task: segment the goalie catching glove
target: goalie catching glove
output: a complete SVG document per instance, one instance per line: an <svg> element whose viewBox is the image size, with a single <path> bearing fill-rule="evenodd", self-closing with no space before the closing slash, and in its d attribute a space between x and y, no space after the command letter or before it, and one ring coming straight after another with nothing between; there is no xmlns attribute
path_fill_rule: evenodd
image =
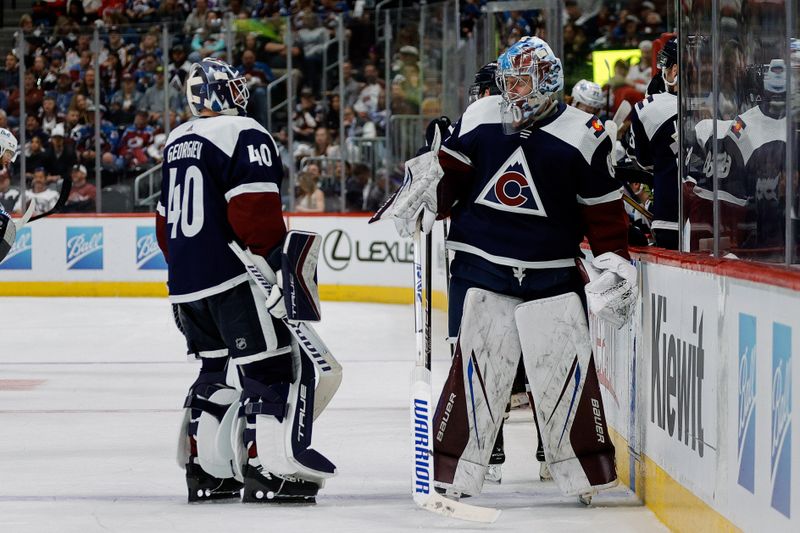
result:
<svg viewBox="0 0 800 533"><path fill-rule="evenodd" d="M429 233L437 217L437 187L444 173L438 158L438 152L441 145L441 131L436 127L430 151L408 160L405 165L405 175L403 184L376 213L370 220L370 223L389 218L393 219L398 233L402 237L409 237L413 235L417 222L422 216L422 229L423 233Z"/></svg>
<svg viewBox="0 0 800 533"><path fill-rule="evenodd" d="M612 252L606 252L595 258L590 263L583 261L590 280L585 286L588 307L592 313L619 328L628 320L631 315L638 296L637 277L637 270L629 261Z"/></svg>

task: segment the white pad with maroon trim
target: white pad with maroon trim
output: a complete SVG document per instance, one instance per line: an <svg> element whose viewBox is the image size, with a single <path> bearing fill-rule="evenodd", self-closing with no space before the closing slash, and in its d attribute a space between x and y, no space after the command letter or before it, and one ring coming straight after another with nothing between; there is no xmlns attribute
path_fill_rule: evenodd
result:
<svg viewBox="0 0 800 533"><path fill-rule="evenodd" d="M613 446L608 435L600 390L590 343L589 331L583 306L577 294L568 293L559 296L528 302L518 306L515 313L526 371L533 396L547 462L554 481L565 495L580 495L616 485L617 481Z"/></svg>
<svg viewBox="0 0 800 533"><path fill-rule="evenodd" d="M522 300L479 289L470 289L466 294L463 317L449 375L440 397L433 424L434 454L434 476L436 486L454 493L476 495L480 493L497 433L504 416L521 353L514 317L514 309Z"/></svg>

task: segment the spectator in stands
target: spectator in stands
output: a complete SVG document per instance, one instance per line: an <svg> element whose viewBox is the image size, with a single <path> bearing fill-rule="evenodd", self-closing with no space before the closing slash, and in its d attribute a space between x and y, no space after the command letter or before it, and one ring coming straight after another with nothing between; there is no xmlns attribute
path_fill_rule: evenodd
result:
<svg viewBox="0 0 800 533"><path fill-rule="evenodd" d="M144 110L140 110L136 115L133 124L129 126L124 130L120 139L119 146L117 153L124 161L124 166L128 168L133 169L144 167L152 163L146 149L154 141L155 132L154 128L148 125L149 116L148 112Z"/></svg>
<svg viewBox="0 0 800 533"><path fill-rule="evenodd" d="M80 54L77 62L73 64L68 69L73 80L74 81L80 81L84 78L86 71L91 68L92 60L92 54L90 50L83 50Z"/></svg>
<svg viewBox="0 0 800 533"><path fill-rule="evenodd" d="M33 202L36 204L32 215L37 215L52 210L59 196L59 193L48 188L46 182L46 175L43 167L37 167L34 171L31 181L31 189L26 191L26 204L24 208L21 204L21 197L19 197L15 203L14 208L15 213L22 213L27 209L27 205Z"/></svg>
<svg viewBox="0 0 800 533"><path fill-rule="evenodd" d="M652 78L652 42L648 40L644 40L639 43L639 47L641 54L641 58L639 62L630 66L629 70L626 76L627 82L642 94L646 94L646 89Z"/></svg>
<svg viewBox="0 0 800 533"><path fill-rule="evenodd" d="M640 22L639 18L631 14L625 17L614 31L614 41L616 45L622 48L634 48L638 46L639 40L639 28Z"/></svg>
<svg viewBox="0 0 800 533"><path fill-rule="evenodd" d="M340 125L340 97L338 93L335 92L328 95L327 101L325 106L324 113L321 122L323 126L330 130L334 137L338 137L338 133Z"/></svg>
<svg viewBox="0 0 800 533"><path fill-rule="evenodd" d="M241 63L237 68L239 74L244 76L246 80L250 95L248 102L248 114L261 124L266 124L267 120L267 96L266 87L269 82L274 78L268 66L256 62L256 56L254 51L250 50L244 50L241 57Z"/></svg>
<svg viewBox="0 0 800 533"><path fill-rule="evenodd" d="M7 212L12 212L16 203L19 198L19 190L15 187L11 187L11 176L6 168L2 168L0 171L0 206Z"/></svg>
<svg viewBox="0 0 800 533"><path fill-rule="evenodd" d="M163 66L159 65L155 69L156 76L155 83L147 90L139 103L138 109L149 113L151 122L156 122L160 120L165 108L165 89L167 92L169 109L181 112L183 108L184 97L171 85L165 84L165 78Z"/></svg>
<svg viewBox="0 0 800 533"><path fill-rule="evenodd" d="M143 92L153 85L155 81L155 75L156 67L159 66L159 62L154 54L147 54L134 63L135 67L133 74L136 81L136 87L138 91Z"/></svg>
<svg viewBox="0 0 800 533"><path fill-rule="evenodd" d="M113 53L119 58L121 67L126 70L133 58L134 54L133 50L134 46L127 43L124 40L118 26L111 26L109 30L109 38L108 47L109 53Z"/></svg>
<svg viewBox="0 0 800 533"><path fill-rule="evenodd" d="M157 20L167 23L174 28L180 28L182 24L186 21L187 15L184 3L178 0L162 0L158 9L157 16Z"/></svg>
<svg viewBox="0 0 800 533"><path fill-rule="evenodd" d="M353 76L352 62L345 60L342 67L344 81L344 85L345 107L352 107L355 103L364 84L356 80ZM333 92L340 93L337 80L337 85Z"/></svg>
<svg viewBox="0 0 800 533"><path fill-rule="evenodd" d="M317 180L311 172L302 172L297 175L298 193L295 208L296 212L311 212L320 213L325 211L325 197L323 192L319 188L317 184Z"/></svg>
<svg viewBox="0 0 800 533"><path fill-rule="evenodd" d="M306 87L302 89L300 96L300 101L296 108L294 115L293 125L295 140L300 142L311 143L314 139L314 132L318 125L317 117L318 113L312 90Z"/></svg>
<svg viewBox="0 0 800 533"><path fill-rule="evenodd" d="M186 35L193 35L197 30L205 27L208 10L208 5L207 0L195 0L195 6L187 17L183 27L183 30Z"/></svg>
<svg viewBox="0 0 800 533"><path fill-rule="evenodd" d="M358 113L365 111L370 114L378 111L378 104L379 98L383 90L381 80L379 79L377 67L373 64L367 64L364 68L365 85L359 93L358 100L354 105L354 110Z"/></svg>
<svg viewBox="0 0 800 533"><path fill-rule="evenodd" d="M273 31L263 36L268 40L264 45L265 59L269 66L277 76L284 74L287 67L287 45L283 43L282 37L283 33L283 25L278 12L276 11L271 19L266 20L267 24L273 27ZM299 61L301 55L301 51L299 47L295 45L291 50L292 56L294 61Z"/></svg>
<svg viewBox="0 0 800 533"><path fill-rule="evenodd" d="M37 87L42 88L43 86L44 79L47 74L48 70L47 65L47 58L43 55L39 55L34 58L33 65L30 66L29 71L34 77L34 82Z"/></svg>
<svg viewBox="0 0 800 533"><path fill-rule="evenodd" d="M0 72L0 90L10 90L18 85L19 75L19 67L17 58L13 52L8 52L5 57L5 61L4 68Z"/></svg>
<svg viewBox="0 0 800 533"><path fill-rule="evenodd" d="M71 191L63 209L64 212L94 212L96 209L96 187L87 181L87 169L82 165L74 165L71 171L72 186Z"/></svg>
<svg viewBox="0 0 800 533"><path fill-rule="evenodd" d="M64 52L59 48L55 48L50 51L50 64L42 82L42 88L47 92L51 92L57 90L58 86L59 76L63 71L63 62Z"/></svg>
<svg viewBox="0 0 800 533"><path fill-rule="evenodd" d="M35 86L35 80L33 75L28 72L24 78L25 102L25 107L26 113L36 113L41 105L44 95L43 90ZM16 85L9 95L8 111L10 115L16 117L19 121L20 109L20 99L21 93Z"/></svg>
<svg viewBox="0 0 800 533"><path fill-rule="evenodd" d="M24 151L25 156L26 170L28 177L33 173L34 169L39 168L44 169L47 163L47 158L42 139L39 135L33 135L27 147Z"/></svg>
<svg viewBox="0 0 800 533"><path fill-rule="evenodd" d="M101 80L100 84L103 97L102 103L108 102L107 95L113 95L120 89L123 70L117 55L113 53L108 53L105 60L100 66Z"/></svg>
<svg viewBox="0 0 800 533"><path fill-rule="evenodd" d="M90 68L85 71L84 77L80 84L79 92L86 97L87 101L102 103L107 101L105 92L101 84L99 97L95 93L95 80L96 74L94 68Z"/></svg>
<svg viewBox="0 0 800 533"><path fill-rule="evenodd" d="M157 8L158 2L154 0L127 0L125 12L130 22L135 23L144 23L154 21Z"/></svg>
<svg viewBox="0 0 800 533"><path fill-rule="evenodd" d="M68 72L62 71L58 75L57 85L54 96L55 96L58 113L62 114L66 114L70 106L73 97L72 80Z"/></svg>
<svg viewBox="0 0 800 533"><path fill-rule="evenodd" d="M43 100L41 109L39 115L39 120L41 127L47 135L50 135L56 124L63 120L63 116L59 114L56 105L56 99L52 96L46 96Z"/></svg>
<svg viewBox="0 0 800 533"><path fill-rule="evenodd" d="M46 144L49 137L42 127L39 117L36 113L31 113L26 116L26 134L27 138L31 139L35 136L39 136L43 146Z"/></svg>
<svg viewBox="0 0 800 533"><path fill-rule="evenodd" d="M192 63L188 61L185 45L177 44L170 49L170 56L171 62L168 66L168 82L177 86L182 87L190 69Z"/></svg>
<svg viewBox="0 0 800 533"><path fill-rule="evenodd" d="M370 173L370 168L363 164L357 164L353 166L351 175L347 177L345 188L345 211L350 212L359 212L366 211L365 194L369 183Z"/></svg>
<svg viewBox="0 0 800 533"><path fill-rule="evenodd" d="M328 30L321 26L319 18L315 13L309 10L302 15L303 25L297 32L297 42L303 51L302 71L304 83L312 88L314 95L318 97L320 93L321 77L328 74L322 72L323 58L325 51L325 45L329 38Z"/></svg>
<svg viewBox="0 0 800 533"><path fill-rule="evenodd" d="M65 115L64 124L64 129L67 136L64 138L69 140L72 145L78 136L78 132L83 125L81 122L81 115L77 109L69 109Z"/></svg>
<svg viewBox="0 0 800 533"><path fill-rule="evenodd" d="M191 42L191 47L192 51L189 56L189 61L196 62L208 57L221 57L225 50L224 36L221 32L221 20L215 12L208 11L207 24L204 28L197 29Z"/></svg>
<svg viewBox="0 0 800 533"><path fill-rule="evenodd" d="M65 130L63 124L57 124L53 129L50 138L50 145L47 150L45 160L46 160L47 180L48 184L56 184L68 176L72 166L76 164L77 159L75 151L73 147L65 142Z"/></svg>

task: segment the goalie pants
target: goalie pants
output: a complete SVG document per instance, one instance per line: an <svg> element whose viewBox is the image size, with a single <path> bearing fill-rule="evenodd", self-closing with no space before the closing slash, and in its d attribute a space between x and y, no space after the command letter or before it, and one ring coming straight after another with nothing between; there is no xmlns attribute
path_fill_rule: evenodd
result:
<svg viewBox="0 0 800 533"><path fill-rule="evenodd" d="M542 269L525 269L521 272L525 275L520 280L514 268L507 266L494 264L476 255L465 252L457 252L451 264L451 277L449 289L448 326L448 337L455 339L458 335L459 328L462 320L464 302L467 291L471 288L478 288L528 301L554 296L571 292L578 293L586 310L584 290L585 281L577 267Z"/></svg>

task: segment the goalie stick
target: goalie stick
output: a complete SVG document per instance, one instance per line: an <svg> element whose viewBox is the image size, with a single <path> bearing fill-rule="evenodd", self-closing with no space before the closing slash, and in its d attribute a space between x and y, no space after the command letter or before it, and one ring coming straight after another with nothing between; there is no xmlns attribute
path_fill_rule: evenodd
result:
<svg viewBox="0 0 800 533"><path fill-rule="evenodd" d="M425 245L425 269L422 263L422 240L421 221L418 221L415 229L413 255L414 285L414 312L417 355L412 377L411 411L412 417L413 446L412 491L413 500L419 507L444 516L473 522L494 523L500 515L500 510L470 505L444 497L435 491L433 485L433 440L432 429L433 415L431 374L431 233L426 234Z"/></svg>
<svg viewBox="0 0 800 533"><path fill-rule="evenodd" d="M296 340L306 351L314 363L319 379L315 392L314 411L314 420L318 417L336 393L341 383L342 377L342 367L330 352L322 340L309 323L292 321L283 316L282 321ZM242 248L236 241L230 241L229 246L244 265L248 273L265 296L269 297L272 285L253 260L251 252Z"/></svg>

